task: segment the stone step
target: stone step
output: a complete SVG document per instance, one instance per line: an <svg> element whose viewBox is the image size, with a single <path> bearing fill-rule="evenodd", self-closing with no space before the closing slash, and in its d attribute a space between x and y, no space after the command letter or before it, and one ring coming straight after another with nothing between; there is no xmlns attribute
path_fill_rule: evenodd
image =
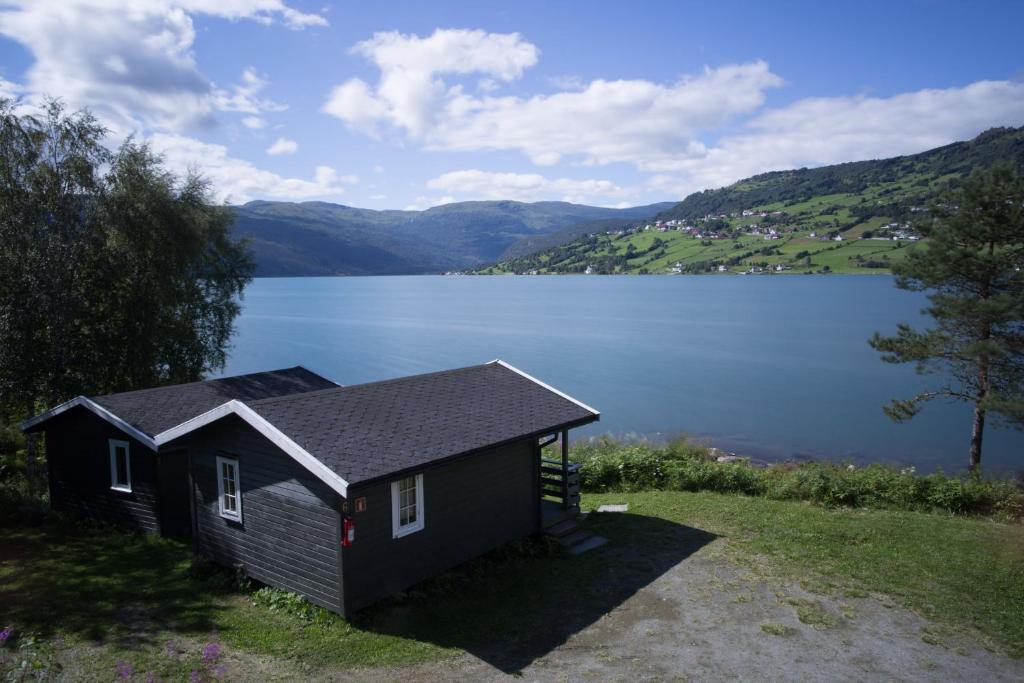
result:
<svg viewBox="0 0 1024 683"><path fill-rule="evenodd" d="M575 532L562 536L557 539L559 543L568 548L584 541L592 536L590 532L582 530L577 530Z"/></svg>
<svg viewBox="0 0 1024 683"><path fill-rule="evenodd" d="M608 542L608 539L600 536L591 534L588 538L572 546L567 548L568 552L573 555L579 555L604 545Z"/></svg>
<svg viewBox="0 0 1024 683"><path fill-rule="evenodd" d="M579 525L574 519L565 519L549 527L544 532L555 537L561 537L579 529Z"/></svg>

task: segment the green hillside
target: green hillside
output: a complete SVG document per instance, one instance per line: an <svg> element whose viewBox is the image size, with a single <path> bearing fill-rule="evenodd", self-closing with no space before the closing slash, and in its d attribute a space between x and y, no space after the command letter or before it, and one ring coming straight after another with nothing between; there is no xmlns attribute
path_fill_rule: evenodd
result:
<svg viewBox="0 0 1024 683"><path fill-rule="evenodd" d="M914 224L928 219L928 205L942 189L957 183L972 170L1006 160L1024 169L1024 128L1002 128L986 131L971 141L959 142L915 155L764 174L745 179L728 187L696 193L648 221L607 224L570 242L506 260L475 272L487 274L516 273L628 273L647 274L725 272L852 273L886 272L918 239Z"/></svg>
<svg viewBox="0 0 1024 683"><path fill-rule="evenodd" d="M561 232L599 220L628 221L652 216L673 206L669 203L619 209L555 202L480 201L451 203L423 211L371 210L323 202L300 203L256 201L235 207L235 233L248 237L256 260L258 276L436 273L473 267L572 239L587 230L579 229L565 237ZM563 235L552 241L539 241L534 248L520 246L534 240L544 240L551 235Z"/></svg>

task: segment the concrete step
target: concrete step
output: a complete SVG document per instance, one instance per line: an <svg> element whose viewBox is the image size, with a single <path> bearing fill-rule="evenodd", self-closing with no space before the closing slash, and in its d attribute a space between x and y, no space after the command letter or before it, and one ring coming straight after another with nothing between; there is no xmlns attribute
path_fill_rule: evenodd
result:
<svg viewBox="0 0 1024 683"><path fill-rule="evenodd" d="M568 548L584 541L593 535L589 532L580 529L572 533L560 537L556 540L562 545Z"/></svg>
<svg viewBox="0 0 1024 683"><path fill-rule="evenodd" d="M573 555L579 555L604 545L608 542L608 539L597 535L590 534L588 538L572 546L567 548L568 552Z"/></svg>
<svg viewBox="0 0 1024 683"><path fill-rule="evenodd" d="M556 537L561 537L571 533L574 531L579 530L579 525L574 519L565 519L547 528L544 533Z"/></svg>

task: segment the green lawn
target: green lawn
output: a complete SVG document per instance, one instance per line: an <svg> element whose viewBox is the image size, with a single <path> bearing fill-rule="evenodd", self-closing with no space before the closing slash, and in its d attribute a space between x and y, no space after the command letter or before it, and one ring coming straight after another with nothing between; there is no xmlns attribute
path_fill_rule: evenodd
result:
<svg viewBox="0 0 1024 683"><path fill-rule="evenodd" d="M238 657L266 656L293 666L343 667L410 664L468 651L512 673L595 621L672 566L711 542L731 559L757 571L800 579L819 590L885 594L948 627L975 629L999 649L1024 657L1024 544L1020 527L980 519L907 512L832 510L803 504L707 493L655 492L583 496L585 509L606 502L629 502L631 514L591 516L587 524L611 540L606 549L575 558L538 541L504 548L364 612L349 622L315 611L312 619L254 604L249 592L236 588L232 575L194 562L188 545L163 539L128 536L63 523L29 528L0 528L0 626L12 625L15 636L0 653L9 653L33 633L44 661L58 660L74 678L111 678L117 661L129 662L136 673L151 672L162 678L185 678L198 664L202 645L215 640Z"/></svg>

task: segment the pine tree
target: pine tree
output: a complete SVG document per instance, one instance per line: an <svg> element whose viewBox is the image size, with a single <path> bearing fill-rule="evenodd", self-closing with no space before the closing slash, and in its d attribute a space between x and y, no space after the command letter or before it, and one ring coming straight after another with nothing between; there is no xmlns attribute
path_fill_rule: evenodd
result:
<svg viewBox="0 0 1024 683"><path fill-rule="evenodd" d="M969 451L969 467L973 472L980 466L985 422L990 415L1015 428L1024 429L1024 271L1024 179L1008 166L1002 165L973 173L960 188L947 192L932 208L932 220L918 229L928 242L912 249L904 261L893 266L898 288L928 293L929 306L923 311L934 320L934 327L920 331L901 323L895 336L883 337L877 332L869 342L889 363L915 363L918 373L936 376L937 385L907 400L893 400L884 411L897 422L909 419L918 413L923 403L938 397L964 401L973 405L973 422Z"/></svg>

